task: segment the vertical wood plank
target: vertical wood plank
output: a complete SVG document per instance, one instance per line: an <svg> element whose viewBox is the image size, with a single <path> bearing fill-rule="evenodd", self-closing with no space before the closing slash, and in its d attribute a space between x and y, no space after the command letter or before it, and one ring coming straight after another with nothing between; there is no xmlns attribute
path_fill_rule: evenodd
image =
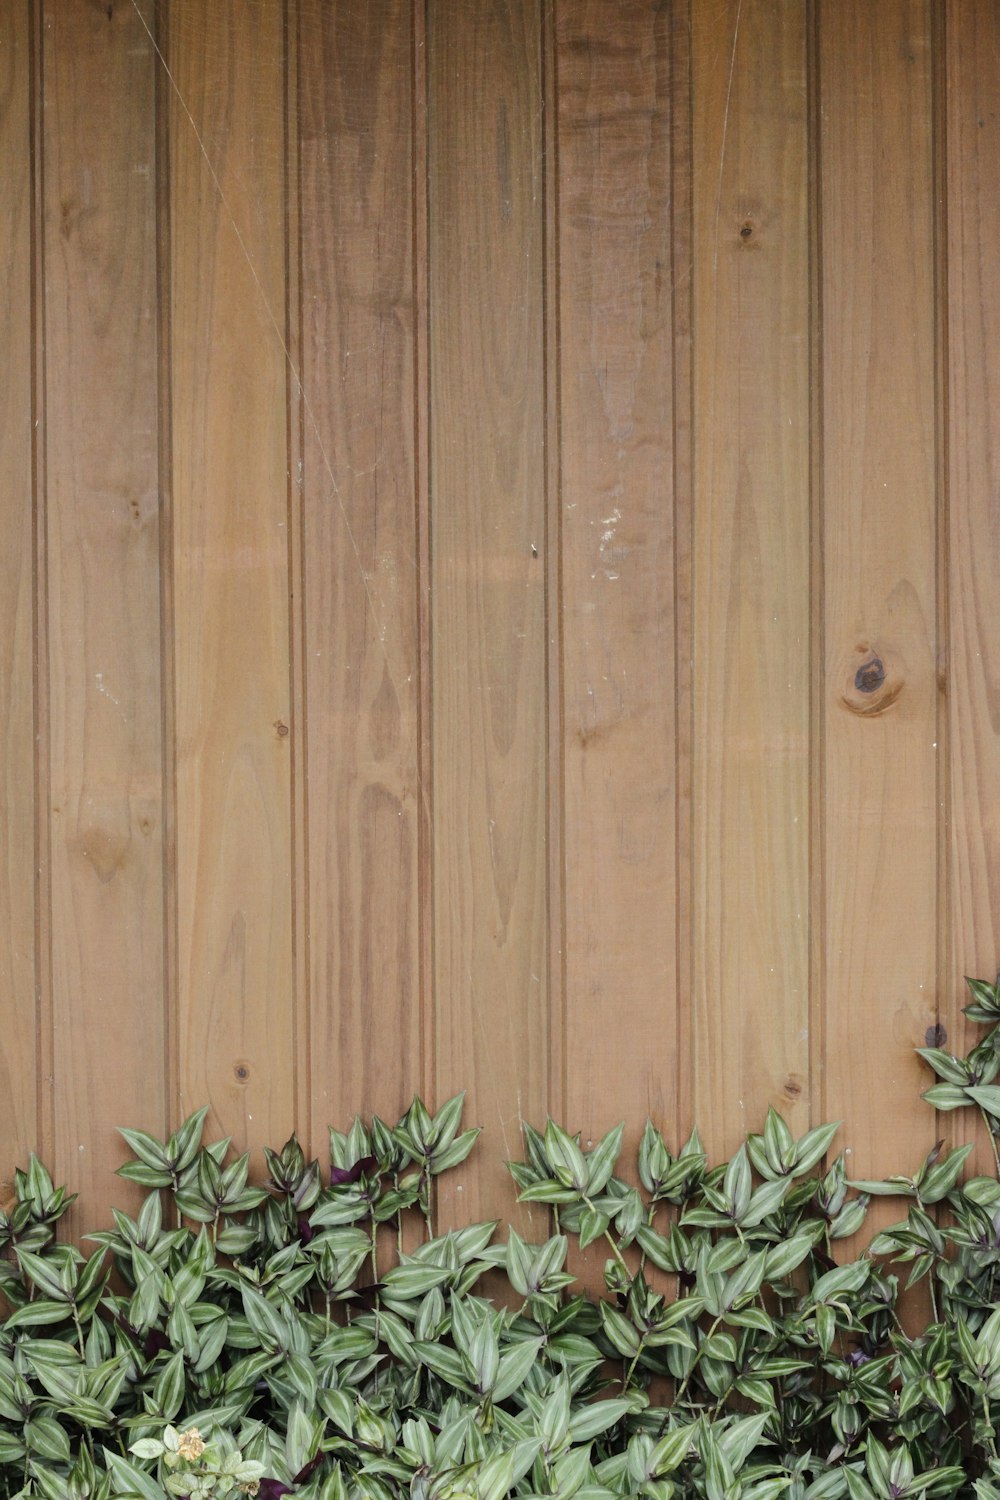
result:
<svg viewBox="0 0 1000 1500"><path fill-rule="evenodd" d="M518 1122L543 1120L547 1074L545 775L546 759L544 560L541 555L545 502L540 74L541 22L538 0L515 0L500 8L484 0L431 0L428 29L431 426L432 664L437 1096L468 1086L470 1116L485 1126L475 1178L444 1181L441 1206L445 1223L507 1212L513 1192L502 1162L519 1151Z"/></svg>
<svg viewBox="0 0 1000 1500"><path fill-rule="evenodd" d="M421 812L418 875L421 908L420 971L421 1034L420 1039L420 1080L425 1099L434 1096L434 996L435 986L434 923L432 725L430 510L430 390L428 126L427 6L413 8L412 50L414 213L413 281L414 301L414 443L418 617L417 669L419 681L417 746Z"/></svg>
<svg viewBox="0 0 1000 1500"><path fill-rule="evenodd" d="M826 1117L845 1119L855 1173L867 1177L916 1167L934 1129L933 1115L917 1094L926 1079L913 1051L935 1018L936 955L937 731L933 169L930 20L925 0L887 0L875 10L863 0L824 0L820 7L821 171L824 485L823 526L826 655L825 912Z"/></svg>
<svg viewBox="0 0 1000 1500"><path fill-rule="evenodd" d="M693 617L693 853L694 1115L713 1152L731 1152L774 1104L797 1132L809 1124L809 725L810 697L809 528L809 282L805 4L783 0L696 0L692 7L694 424Z"/></svg>
<svg viewBox="0 0 1000 1500"><path fill-rule="evenodd" d="M418 776L418 548L415 504L413 174L410 6L403 0L355 0L335 7L310 3L303 7L301 101L305 434L305 658L308 731L310 942L313 1053L324 1061L313 1078L314 1137L329 1123L342 1128L355 1112L397 1117L420 1086L421 1037L419 856L422 791Z"/></svg>
<svg viewBox="0 0 1000 1500"><path fill-rule="evenodd" d="M169 62L176 85L170 116L174 672L176 684L176 830L180 1083L184 1111L210 1101L217 1120L241 1147L283 1141L296 1120L291 886L290 737L301 731L290 714L285 316L285 28L281 0L204 5L178 0L170 13Z"/></svg>
<svg viewBox="0 0 1000 1500"><path fill-rule="evenodd" d="M33 368L31 122L30 118L31 64L30 11L26 3L8 5L0 16L0 158L5 164L4 212L0 217L0 513L5 541L0 553L0 725L3 731L0 776L0 1010L4 1046L0 1055L0 1139L5 1143L0 1172L0 1201L12 1192L12 1169L42 1144L37 1137L36 1073L37 1049L35 952L35 776L33 598L32 373Z"/></svg>
<svg viewBox="0 0 1000 1500"><path fill-rule="evenodd" d="M308 747L306 636L306 529L305 440L308 406L304 385L302 269L303 239L301 124L301 90L304 48L310 39L309 0L284 0L285 59L284 146L285 289L283 335L285 344L287 393L286 420L289 702L291 721L300 731L290 736L291 973L295 1122L295 1131L306 1152L320 1145L313 1132L312 1094L314 1041L311 996Z"/></svg>
<svg viewBox="0 0 1000 1500"><path fill-rule="evenodd" d="M685 1136L692 1126L693 1077L693 866L692 855L693 815L693 478L694 394L693 367L693 285L694 207L690 4L674 6L671 16L671 254L674 534L673 538L675 746L675 860L677 896L675 918L676 1129Z"/></svg>
<svg viewBox="0 0 1000 1500"><path fill-rule="evenodd" d="M948 350L949 354L948 671L948 729L950 760L951 948L958 971L946 975L943 1046L960 1053L984 1034L980 1026L965 1022L959 1011L970 999L960 975L992 979L1000 965L1000 812L996 790L1000 782L1000 608L996 581L1000 573L1000 536L997 525L997 496L1000 491L1000 418L995 397L1000 371L1000 282L997 277L996 248L1000 231L1000 187L995 168L1000 140L1000 16L995 5L977 1L946 9ZM991 1170L988 1144L983 1142L981 1170ZM948 1118L949 1135L955 1134L956 1117Z"/></svg>
<svg viewBox="0 0 1000 1500"><path fill-rule="evenodd" d="M627 1124L624 1160L632 1160L647 1113L674 1138L677 1112L676 725L672 378L671 173L671 19L668 11L646 0L591 0L557 7L559 407L561 454L560 526L564 797L565 956L564 1123L588 1143L623 1119Z"/></svg>
<svg viewBox="0 0 1000 1500"><path fill-rule="evenodd" d="M154 55L141 15L131 3L89 8L46 3L43 10L46 437L51 838L52 1005L54 1060L50 1078L56 1133L53 1167L82 1193L69 1227L77 1234L109 1219L109 1202L122 1200L122 1187L109 1174L122 1155L113 1126L126 1123L160 1130L164 1125L163 1036L162 826L157 398Z"/></svg>

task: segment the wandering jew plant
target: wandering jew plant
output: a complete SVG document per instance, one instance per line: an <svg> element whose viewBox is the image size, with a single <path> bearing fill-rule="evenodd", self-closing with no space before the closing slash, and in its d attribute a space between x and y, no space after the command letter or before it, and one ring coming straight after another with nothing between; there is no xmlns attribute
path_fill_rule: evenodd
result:
<svg viewBox="0 0 1000 1500"><path fill-rule="evenodd" d="M266 1155L267 1184L250 1185L247 1156L230 1160L228 1141L203 1142L204 1109L163 1142L135 1129L121 1132L134 1156L119 1172L149 1191L136 1218L118 1211L88 1256L57 1240L57 1224L72 1200L35 1157L16 1177L16 1202L0 1221L0 1495L69 1500L296 1494L314 1500L626 1500L933 1500L954 1495L1000 1500L1000 1149L1000 986L974 980L967 1015L990 1029L964 1059L933 1048L921 1053L939 1080L924 1095L937 1109L977 1111L992 1146L995 1174L961 1179L971 1147L935 1148L912 1173L874 1182L850 1182L842 1155L828 1160L836 1129L825 1125L796 1139L774 1110L728 1162L710 1166L696 1132L677 1149L647 1123L635 1163L621 1164L621 1127L589 1149L554 1122L524 1131L526 1160L509 1164L523 1202L543 1205L551 1231L537 1244L487 1222L435 1233L434 1179L469 1156L478 1132L462 1129L462 1095L432 1113L418 1099L394 1126L376 1117L330 1133L329 1164L307 1159L294 1137ZM851 1260L843 1255L875 1194L902 1198L906 1215ZM604 1247L604 1296L585 1295L570 1269L572 1248ZM898 1306L901 1278L926 1290L923 1325L904 1324Z"/></svg>

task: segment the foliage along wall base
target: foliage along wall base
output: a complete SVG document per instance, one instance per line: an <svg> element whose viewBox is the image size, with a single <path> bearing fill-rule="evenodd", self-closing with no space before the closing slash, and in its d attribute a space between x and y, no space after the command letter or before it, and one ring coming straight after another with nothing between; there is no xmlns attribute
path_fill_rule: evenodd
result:
<svg viewBox="0 0 1000 1500"><path fill-rule="evenodd" d="M89 1257L56 1239L56 1225L72 1199L36 1158L16 1176L17 1205L0 1219L0 1286L10 1308L0 1327L0 1494L63 1500L295 1494L315 1500L541 1500L674 1500L914 1500L959 1494L1000 1500L1000 1307L996 1301L1000 1251L1000 986L974 980L968 1015L992 1029L964 1060L933 1048L921 1053L940 1079L924 1096L939 1109L976 1108L993 1144L997 1176L959 1180L971 1147L933 1151L913 1175L850 1183L842 1156L822 1166L837 1127L821 1126L796 1141L775 1111L729 1162L710 1167L696 1133L674 1154L652 1123L645 1128L633 1183L619 1175L620 1127L590 1150L551 1120L543 1132L525 1126L526 1160L509 1165L525 1201L550 1205L555 1233L536 1246L490 1222L434 1234L433 1179L466 1158L478 1132L461 1129L461 1094L431 1114L418 1099L394 1127L378 1118L330 1133L330 1169L305 1159L296 1139L267 1154L267 1187L249 1186L247 1155L227 1163L229 1141L201 1142L206 1110L195 1113L166 1141L123 1129L134 1156L119 1172L151 1189L136 1219L117 1211ZM907 1198L906 1219L877 1235L858 1259L837 1265L834 1244L860 1229L872 1193ZM566 1265L569 1242L607 1242L606 1297L578 1294ZM899 1322L897 1301L902 1270L928 1285L931 1323L914 1335ZM481 1294L486 1274L506 1292L501 1306Z"/></svg>

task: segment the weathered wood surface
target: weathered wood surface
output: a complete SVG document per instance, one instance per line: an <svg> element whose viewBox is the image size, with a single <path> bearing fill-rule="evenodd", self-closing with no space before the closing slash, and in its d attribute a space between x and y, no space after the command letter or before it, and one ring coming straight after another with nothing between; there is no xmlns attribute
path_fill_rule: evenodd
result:
<svg viewBox="0 0 1000 1500"><path fill-rule="evenodd" d="M185 1113L205 1101L240 1148L284 1139L293 1126L301 1094L295 1064L296 1020L292 939L291 740L303 727L291 721L288 431L289 370L285 354L286 231L284 81L288 57L282 4L265 0L248 10L241 0L205 7L196 0L175 0L169 11L168 53L177 90L170 97L169 266L169 375L171 414L171 646L173 660L174 848L176 896L177 993L169 998L176 1028L177 1092Z"/></svg>
<svg viewBox="0 0 1000 1500"><path fill-rule="evenodd" d="M419 739L423 676L418 656L426 619L426 579L421 575L415 439L417 308L415 291L414 84L410 11L401 0L331 6L311 2L302 6L300 40L301 266L304 579L302 598L307 789L308 952L311 1109L317 1131L371 1109L374 1096L395 1120L422 1082L421 944L427 940L421 869L427 808Z"/></svg>
<svg viewBox="0 0 1000 1500"><path fill-rule="evenodd" d="M857 1176L875 1176L889 1159L912 1171L932 1142L932 1118L916 1097L926 1072L912 1051L936 1023L939 868L937 575L938 512L935 391L935 245L931 14L923 0L888 0L875 11L862 0L822 4L819 19L822 306L821 396L823 458L819 546L823 557L822 598L816 601L824 631L823 816L823 1016L826 1056L823 1113L844 1120Z"/></svg>
<svg viewBox="0 0 1000 1500"><path fill-rule="evenodd" d="M107 1173L115 1125L136 1117L159 1129L166 1123L161 720L160 510L159 506L155 57L141 12L131 5L114 11L54 3L41 7L39 75L42 98L39 296L43 363L39 441L44 447L44 487L38 495L40 551L38 625L45 666L35 688L47 694L42 824L47 826L48 1057L41 1064L43 1106L52 1123L52 1167L78 1187L88 1211L104 1220L120 1188ZM77 1232L89 1227L78 1208L71 1223Z"/></svg>
<svg viewBox="0 0 1000 1500"><path fill-rule="evenodd" d="M537 1119L545 1106L547 1074L546 692L545 447L543 352L543 208L541 142L541 7L537 0L516 0L501 9L486 0L431 0L427 34L428 141L427 146L430 399L430 543L434 969L433 1082L441 1099L468 1087L485 1128L478 1169L449 1181L442 1194L446 1219L485 1218L506 1186L503 1159L519 1150L519 1118Z"/></svg>
<svg viewBox="0 0 1000 1500"><path fill-rule="evenodd" d="M673 346L670 168L672 40L668 13L649 6L594 3L557 12L559 198L557 279L560 470L550 545L562 549L561 594L552 613L561 638L564 778L562 808L565 1009L563 1114L590 1139L628 1115L632 1147L647 1112L669 1120L677 1111L677 1036L662 999L675 989L678 962L676 838L677 730Z"/></svg>
<svg viewBox="0 0 1000 1500"><path fill-rule="evenodd" d="M2 1136L12 1159L38 1145L86 1197L72 1230L107 1214L118 1122L158 1129L204 1101L240 1145L278 1144L293 1127L321 1153L327 1124L468 1088L468 1119L486 1127L480 1151L440 1193L444 1222L513 1212L502 1159L550 1109L587 1141L624 1119L632 1146L648 1112L676 1144L696 1117L714 1153L730 1152L773 1102L796 1129L839 1116L859 1174L914 1166L938 1132L912 1048L942 1034L962 1044L960 974L998 967L996 483L998 350L997 17L990 0L945 8L924 0L514 0L510 3L278 0L82 5L16 0L0 17L0 138L6 185L0 227L0 494L6 537L0 568Z"/></svg>
<svg viewBox="0 0 1000 1500"><path fill-rule="evenodd" d="M941 883L946 947L941 972L941 1017L949 1044L964 1051L983 1032L965 1022L960 1009L969 999L960 975L992 977L1000 966L1000 632L998 496L1000 492L1000 412L997 401L1000 355L1000 288L996 249L1000 232L1000 182L991 166L1000 145L1000 12L995 5L979 1L946 14L944 98L946 102L946 219L944 229L948 360L942 375L947 417L944 479L949 501L938 539L946 652L941 651L941 749L946 752L940 789L948 824L943 827ZM992 1171L989 1148L982 1138L969 1167Z"/></svg>
<svg viewBox="0 0 1000 1500"><path fill-rule="evenodd" d="M713 1152L757 1128L772 1103L797 1133L808 1126L811 1111L809 954L811 909L809 794L814 748L810 738L810 638L815 616L809 585L810 505L809 460L810 254L807 207L806 8L768 0L727 5L725 25L713 0L692 7L693 299L694 346L692 674L693 1111Z"/></svg>
<svg viewBox="0 0 1000 1500"><path fill-rule="evenodd" d="M0 518L5 538L0 557L0 993L3 997L3 1047L0 1053L0 1137L8 1146L0 1171L0 1190L5 1200L12 1189L12 1166L43 1143L50 1148L38 1110L38 1041L36 997L36 862L35 618L34 528L36 521L33 463L34 378L33 340L37 335L32 294L35 258L31 156L33 122L31 117L32 45L29 8L26 4L7 7L0 16L0 158L7 164L3 213L0 217Z"/></svg>

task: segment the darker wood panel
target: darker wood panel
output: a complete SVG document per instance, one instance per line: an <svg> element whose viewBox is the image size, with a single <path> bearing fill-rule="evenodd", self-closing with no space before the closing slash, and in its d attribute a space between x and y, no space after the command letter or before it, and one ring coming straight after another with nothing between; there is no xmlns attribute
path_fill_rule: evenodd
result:
<svg viewBox="0 0 1000 1500"><path fill-rule="evenodd" d="M52 995L54 1054L50 1077L56 1134L53 1166L82 1193L69 1227L73 1234L109 1220L109 1203L130 1196L109 1174L122 1155L114 1125L164 1127L161 708L159 617L159 532L156 302L154 53L140 13L133 5L95 8L53 4L43 6L45 397L49 683Z"/></svg>
<svg viewBox="0 0 1000 1500"><path fill-rule="evenodd" d="M671 214L672 432L674 519L673 589L674 593L675 803L675 928L676 1124L677 1136L686 1139L692 1124L693 1079L692 1072L693 914L692 810L693 796L693 551L693 465L694 409L693 356L693 257L694 253L691 43L690 1L671 8L670 146L671 150Z"/></svg>
<svg viewBox="0 0 1000 1500"><path fill-rule="evenodd" d="M563 872L565 887L565 1126L581 1130L585 1145L625 1120L624 1162L632 1162L646 1115L676 1137L678 1064L676 808L678 707L675 674L672 211L671 194L671 16L651 0L591 0L556 8L558 209L559 405L562 480L556 527L562 548Z"/></svg>
<svg viewBox="0 0 1000 1500"><path fill-rule="evenodd" d="M809 272L805 5L777 0L733 0L721 10L715 0L696 0L692 7L693 313L694 336L692 685L693 711L693 1114L713 1153L731 1153L774 1105L798 1134L810 1125L809 1016L810 533Z"/></svg>
<svg viewBox="0 0 1000 1500"><path fill-rule="evenodd" d="M421 1086L419 830L423 812L418 743L419 645L415 422L414 179L411 68L411 7L403 0L356 0L333 7L307 0L302 9L300 92L304 439L305 676L306 680L310 908L309 951L314 1069L312 1104L316 1142L328 1123L342 1128L357 1111L397 1118Z"/></svg>
<svg viewBox="0 0 1000 1500"><path fill-rule="evenodd" d="M947 602L947 727L950 757L950 883L951 949L956 972L945 974L942 1013L948 1049L961 1053L984 1033L960 1015L970 998L960 976L992 978L1000 967L1000 655L998 495L1000 491L1000 282L996 256L1000 237L1000 185L996 170L1000 140L1000 10L986 0L945 8L947 273L948 423ZM983 1140L979 1166L992 1171L988 1144ZM945 1124L952 1135L959 1117L949 1116Z"/></svg>
<svg viewBox="0 0 1000 1500"><path fill-rule="evenodd" d="M471 1118L485 1126L475 1166L444 1181L441 1206L446 1223L508 1212L513 1194L502 1160L520 1151L520 1119L543 1120L547 1079L546 908L546 675L544 526L543 235L540 56L542 36L539 0L514 0L500 8L485 0L430 0L428 34L431 565L435 950L435 1073L439 1099L466 1086Z"/></svg>
<svg viewBox="0 0 1000 1500"><path fill-rule="evenodd" d="M863 0L822 0L819 17L823 347L823 529L826 658L825 813L825 1115L843 1118L854 1171L865 1178L916 1167L934 1137L934 1116L917 1094L927 1081L912 1049L922 1043L936 1013L937 725L934 218L930 15L925 0L887 0L875 10Z"/></svg>
<svg viewBox="0 0 1000 1500"><path fill-rule="evenodd" d="M155 72L157 278L158 398L158 433L160 484L160 526L159 555L162 784L163 788L163 988L165 1015L163 1046L167 1124L171 1131L180 1124L179 1046L180 997L178 959L178 892L176 850L176 764L177 742L174 636L175 606L173 581L173 518L171 374L171 232L170 133L175 87L167 66L169 19L167 7L154 1L148 21L157 57Z"/></svg>
<svg viewBox="0 0 1000 1500"><path fill-rule="evenodd" d="M177 0L170 8L168 63L176 83L169 119L170 195L173 654L176 686L176 847L180 1106L185 1112L209 1101L216 1121L242 1147L283 1141L296 1123L295 1030L291 894L291 738L302 731L290 712L287 379L284 324L286 279L285 13L280 0L226 0L209 8L193 0Z"/></svg>
<svg viewBox="0 0 1000 1500"><path fill-rule="evenodd" d="M289 706L292 721L301 731L290 737L290 863L293 1065L295 1072L295 1130L305 1149L313 1142L312 1106L313 1052L310 958L310 913L308 749L305 558L307 498L304 480L307 405L303 380L302 229L300 122L300 91L304 42L308 46L308 28L304 23L310 0L284 0L285 56L284 79L284 243L285 257L283 334L286 357L286 416Z"/></svg>
<svg viewBox="0 0 1000 1500"><path fill-rule="evenodd" d="M4 212L0 217L0 523L5 541L0 551L0 924L0 1021L5 1044L0 1055L0 1138L5 1146L0 1168L0 1201L12 1193L12 1168L25 1163L29 1151L41 1148L37 1117L38 1040L35 950L35 806L33 502L32 477L33 365L32 244L31 57L30 10L27 3L12 3L0 15L0 158L5 164Z"/></svg>
<svg viewBox="0 0 1000 1500"><path fill-rule="evenodd" d="M412 48L414 266L414 430L418 640L417 648L418 692L418 768L421 814L418 845L418 881L421 911L420 961L421 1059L421 1083L425 1099L434 1098L434 1008L432 1000L435 981L433 901L433 770L431 693L430 528L430 414L429 329L427 13L425 5L413 7Z"/></svg>

